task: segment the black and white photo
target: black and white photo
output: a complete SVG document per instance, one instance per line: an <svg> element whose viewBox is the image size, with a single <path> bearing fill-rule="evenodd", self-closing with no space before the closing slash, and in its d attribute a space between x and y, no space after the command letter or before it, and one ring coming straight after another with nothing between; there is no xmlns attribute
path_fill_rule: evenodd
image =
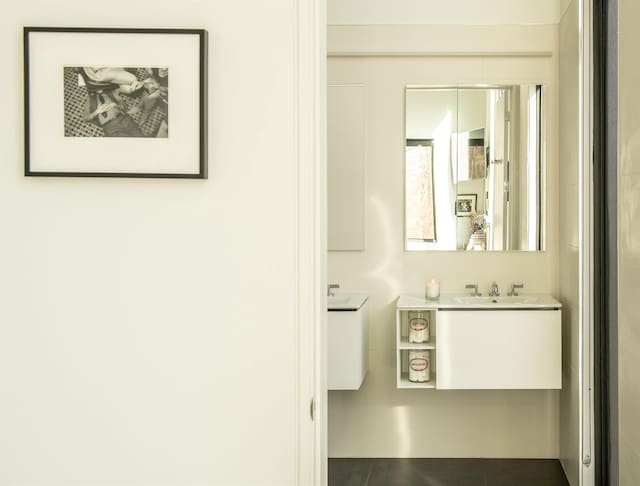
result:
<svg viewBox="0 0 640 486"><path fill-rule="evenodd" d="M456 216L470 216L476 212L477 196L476 194L459 194L456 199L455 208L455 212Z"/></svg>
<svg viewBox="0 0 640 486"><path fill-rule="evenodd" d="M207 173L207 32L199 29L135 29L24 27L25 155L25 176L141 177L206 179Z"/></svg>
<svg viewBox="0 0 640 486"><path fill-rule="evenodd" d="M169 129L169 69L165 67L123 67L101 66L68 66L63 68L64 84L64 120L66 137L147 137L168 138Z"/></svg>

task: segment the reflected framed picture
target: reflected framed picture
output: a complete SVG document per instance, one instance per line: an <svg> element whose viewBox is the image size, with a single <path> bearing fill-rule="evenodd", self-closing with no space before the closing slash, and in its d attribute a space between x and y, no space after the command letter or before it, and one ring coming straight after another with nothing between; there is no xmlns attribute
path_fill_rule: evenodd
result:
<svg viewBox="0 0 640 486"><path fill-rule="evenodd" d="M199 29L135 29L24 27L24 90L25 176L181 178L207 179L207 32Z"/></svg>
<svg viewBox="0 0 640 486"><path fill-rule="evenodd" d="M465 216L470 216L476 212L477 198L477 194L458 194L456 199L455 210L455 214L460 217Z"/></svg>

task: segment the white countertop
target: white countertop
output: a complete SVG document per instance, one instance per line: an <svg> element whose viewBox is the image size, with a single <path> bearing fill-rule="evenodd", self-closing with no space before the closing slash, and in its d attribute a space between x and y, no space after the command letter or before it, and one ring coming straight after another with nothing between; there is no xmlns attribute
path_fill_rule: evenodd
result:
<svg viewBox="0 0 640 486"><path fill-rule="evenodd" d="M327 309L330 311L356 311L360 309L368 299L368 295L364 294L350 293L337 293L332 296L327 296Z"/></svg>
<svg viewBox="0 0 640 486"><path fill-rule="evenodd" d="M560 309L563 305L550 295L542 294L523 294L516 297L511 297L504 295L495 298L485 295L481 297L473 297L468 294L442 294L438 300L428 300L423 296L415 294L401 295L398 300L396 307L401 310L422 309L447 309L451 310L456 309L481 309L485 310L492 309Z"/></svg>

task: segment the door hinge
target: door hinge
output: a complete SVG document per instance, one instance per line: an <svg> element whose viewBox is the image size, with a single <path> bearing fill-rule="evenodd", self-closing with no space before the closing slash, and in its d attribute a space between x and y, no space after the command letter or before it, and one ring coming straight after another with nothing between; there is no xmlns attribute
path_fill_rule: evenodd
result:
<svg viewBox="0 0 640 486"><path fill-rule="evenodd" d="M587 467L589 467L590 466L592 461L591 460L591 456L589 455L585 455L583 459L583 465Z"/></svg>
<svg viewBox="0 0 640 486"><path fill-rule="evenodd" d="M511 113L510 111L506 111L505 114L505 120L506 122L510 122L511 120Z"/></svg>
<svg viewBox="0 0 640 486"><path fill-rule="evenodd" d="M315 421L315 407L316 409L315 401L315 397L312 397L310 404L310 417L312 421Z"/></svg>

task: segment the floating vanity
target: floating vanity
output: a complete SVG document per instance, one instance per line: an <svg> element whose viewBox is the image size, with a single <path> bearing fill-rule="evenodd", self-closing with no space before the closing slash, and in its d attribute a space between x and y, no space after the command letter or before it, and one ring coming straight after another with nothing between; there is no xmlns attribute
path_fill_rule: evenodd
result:
<svg viewBox="0 0 640 486"><path fill-rule="evenodd" d="M396 310L397 362L397 388L413 388L450 390L475 389L560 389L562 385L561 376L561 304L548 295L530 295L507 297L481 297L458 295L443 295L436 301L429 301L417 296L401 296L398 300ZM425 382L414 382L409 380L409 355L414 350L429 351L430 380ZM417 315L427 320L430 327L430 337L427 342L419 343L410 342L409 319Z"/></svg>
<svg viewBox="0 0 640 486"><path fill-rule="evenodd" d="M327 332L328 350L328 390L358 390L361 386L368 370L368 343L369 339L367 294L335 294L328 297L328 328Z"/></svg>

